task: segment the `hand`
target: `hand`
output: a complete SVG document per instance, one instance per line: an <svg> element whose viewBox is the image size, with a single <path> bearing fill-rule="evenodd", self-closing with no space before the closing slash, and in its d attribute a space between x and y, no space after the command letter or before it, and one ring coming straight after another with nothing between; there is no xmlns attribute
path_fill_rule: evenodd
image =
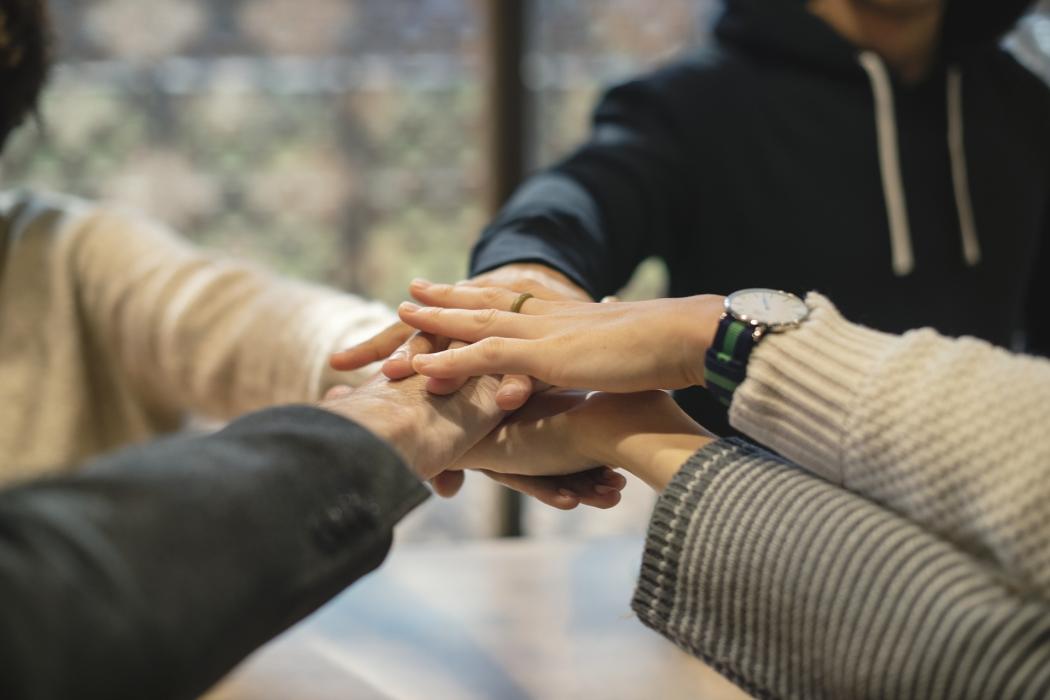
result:
<svg viewBox="0 0 1050 700"><path fill-rule="evenodd" d="M508 470L540 477L575 472L589 466L604 464L629 471L656 489L663 489L687 458L714 438L688 417L666 393L655 391L632 394L619 394L554 391L537 396L458 460L454 468L481 469L497 472ZM600 493L603 486L594 486Z"/></svg>
<svg viewBox="0 0 1050 700"><path fill-rule="evenodd" d="M490 374L525 374L550 385L620 392L681 388L703 384L704 356L713 339L723 308L723 297L709 295L638 302L589 303L528 299L518 314L508 312L518 295L503 289L440 285L417 280L411 287L411 294L430 309L405 302L398 311L402 320L421 331L453 337L472 345L414 357L413 368L425 376L445 379Z"/></svg>
<svg viewBox="0 0 1050 700"><path fill-rule="evenodd" d="M473 380L453 397L435 397L426 392L422 377L393 382L379 376L359 388L337 387L330 391L321 406L355 421L392 445L421 479L430 479L436 491L446 497L454 494L463 483L462 471L448 472L443 470L498 424L504 414L495 404L494 395L498 382L489 376ZM603 483L601 473L585 473L550 479L513 475L502 476L496 480L555 508L570 509L580 504L605 508L616 504L620 495L594 491L594 484Z"/></svg>
<svg viewBox="0 0 1050 700"><path fill-rule="evenodd" d="M604 468L597 468L562 475L540 476L511 473L498 473L483 469L478 470L492 480L506 487L533 498L546 505L563 510L570 510L582 505L603 509L611 508L619 503L621 490L626 486L626 480L614 471ZM450 498L456 495L465 482L465 471L458 467L454 466L430 479L430 483L436 494L444 498Z"/></svg>
<svg viewBox="0 0 1050 700"><path fill-rule="evenodd" d="M348 393L331 391L321 407L353 420L390 444L421 479L430 479L442 471L499 424L505 414L495 405L494 394L499 380L487 376L473 379L465 385L462 391L453 396L433 396L426 391L424 378L413 378L397 382L379 376Z"/></svg>
<svg viewBox="0 0 1050 700"><path fill-rule="evenodd" d="M450 347L455 350L465 345L459 341L448 346L448 341L430 334L417 333L413 328L402 322L398 322L367 341L331 356L330 365L338 371L351 371L381 360L386 360L380 369L390 379L403 379L416 373L411 364L416 355L434 353ZM529 292L539 299L589 301L588 294L559 272L542 264L522 263L503 266L460 284L466 286L484 285L502 287L517 293ZM530 377L519 375L504 376L497 397L497 404L505 410L515 410L526 402L534 389ZM427 384L428 391L441 395L453 393L461 387L465 378L458 377L449 379L431 378Z"/></svg>

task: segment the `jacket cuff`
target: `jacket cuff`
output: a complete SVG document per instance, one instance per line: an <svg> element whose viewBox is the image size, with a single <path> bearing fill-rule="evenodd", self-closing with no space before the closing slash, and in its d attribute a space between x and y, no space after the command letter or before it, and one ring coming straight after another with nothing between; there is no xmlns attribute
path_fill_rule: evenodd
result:
<svg viewBox="0 0 1050 700"><path fill-rule="evenodd" d="M390 530L410 511L426 499L430 493L393 447L357 423L327 410L308 405L292 405L266 409L240 418L222 430L229 436L243 438L262 447L269 443L273 452L278 452L295 443L295 456L309 455L311 463L301 465L310 471L310 478L297 485L302 489L310 488L316 494L315 535L323 541L340 528L328 528L325 519L332 508L364 511L376 532Z"/></svg>
<svg viewBox="0 0 1050 700"><path fill-rule="evenodd" d="M573 253L565 247L557 245L556 240L565 236L547 221L539 218L519 221L486 231L484 237L476 245L471 255L470 276L476 276L505 265L520 263L536 263L545 265L563 274L594 299L598 299L596 287L589 282L583 271L586 266L584 261L571 259Z"/></svg>
<svg viewBox="0 0 1050 700"><path fill-rule="evenodd" d="M846 321L829 300L817 293L810 293L806 300L811 313L799 329L769 335L753 350L747 366L747 377L734 394L729 413L731 426L837 485L844 482L843 452L859 398L863 395L869 377L898 341L896 336L872 330Z"/></svg>

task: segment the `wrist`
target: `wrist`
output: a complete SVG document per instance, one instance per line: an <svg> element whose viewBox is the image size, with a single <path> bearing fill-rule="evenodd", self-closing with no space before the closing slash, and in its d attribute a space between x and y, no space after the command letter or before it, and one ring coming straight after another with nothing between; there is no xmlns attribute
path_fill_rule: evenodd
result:
<svg viewBox="0 0 1050 700"><path fill-rule="evenodd" d="M530 263L511 263L491 270L475 277L474 280L497 286L511 286L515 282L526 280L532 281L549 289L567 300L593 301L590 295L564 273L546 264L529 262Z"/></svg>
<svg viewBox="0 0 1050 700"><path fill-rule="evenodd" d="M687 460L700 449L716 439L694 423L690 425L670 426L668 428L656 431L637 432L627 436L617 445L614 460L620 463L616 466L629 472L657 491L662 491Z"/></svg>
<svg viewBox="0 0 1050 700"><path fill-rule="evenodd" d="M349 420L364 428L393 448L409 468L415 472L423 449L418 438L426 433L425 427L428 415L421 407L410 403L398 406L384 405L352 396L325 402L319 406Z"/></svg>
<svg viewBox="0 0 1050 700"><path fill-rule="evenodd" d="M634 394L598 394L589 399L580 412L580 423L573 427L574 447L589 463L606 465L629 472L656 490L662 490L691 455L716 438L707 432L680 409L669 395L659 390Z"/></svg>
<svg viewBox="0 0 1050 700"><path fill-rule="evenodd" d="M716 295L699 295L683 299L685 310L678 317L685 346L683 354L686 365L684 372L692 386L705 386L705 356L714 341L720 319L724 312L724 297Z"/></svg>

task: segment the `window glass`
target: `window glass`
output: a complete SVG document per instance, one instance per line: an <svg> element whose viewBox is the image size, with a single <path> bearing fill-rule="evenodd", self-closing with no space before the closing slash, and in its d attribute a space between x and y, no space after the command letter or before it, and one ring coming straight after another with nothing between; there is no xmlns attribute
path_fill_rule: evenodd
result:
<svg viewBox="0 0 1050 700"><path fill-rule="evenodd" d="M466 252L483 221L482 192L480 49L482 23L475 3L465 0L50 0L59 38L59 64L42 110L46 130L22 129L5 158L4 182L34 185L140 207L195 241L259 260L281 271L333 284L393 303L403 299L406 280L418 274L438 279L460 279L466 272Z"/></svg>

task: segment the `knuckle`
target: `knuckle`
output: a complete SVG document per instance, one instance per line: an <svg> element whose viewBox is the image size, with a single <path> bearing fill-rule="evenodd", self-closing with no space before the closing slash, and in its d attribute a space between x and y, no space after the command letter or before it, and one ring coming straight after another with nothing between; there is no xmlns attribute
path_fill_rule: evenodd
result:
<svg viewBox="0 0 1050 700"><path fill-rule="evenodd" d="M473 312L473 317L476 324L482 327L490 326L497 319L497 310L492 308L487 309L481 309Z"/></svg>
<svg viewBox="0 0 1050 700"><path fill-rule="evenodd" d="M519 291L532 293L537 295L545 293L549 293L550 290L544 285L538 281L533 279L527 279L522 281L521 287Z"/></svg>
<svg viewBox="0 0 1050 700"><path fill-rule="evenodd" d="M489 362L496 362L502 357L505 350L505 341L501 338L490 338L483 341L478 344L478 351L483 360Z"/></svg>
<svg viewBox="0 0 1050 700"><path fill-rule="evenodd" d="M487 305L494 308L498 306L503 294L503 290L492 287L482 289L481 297L482 301Z"/></svg>
<svg viewBox="0 0 1050 700"><path fill-rule="evenodd" d="M448 298L454 291L455 287L445 284L435 284L430 287L429 291L432 296L443 300Z"/></svg>

